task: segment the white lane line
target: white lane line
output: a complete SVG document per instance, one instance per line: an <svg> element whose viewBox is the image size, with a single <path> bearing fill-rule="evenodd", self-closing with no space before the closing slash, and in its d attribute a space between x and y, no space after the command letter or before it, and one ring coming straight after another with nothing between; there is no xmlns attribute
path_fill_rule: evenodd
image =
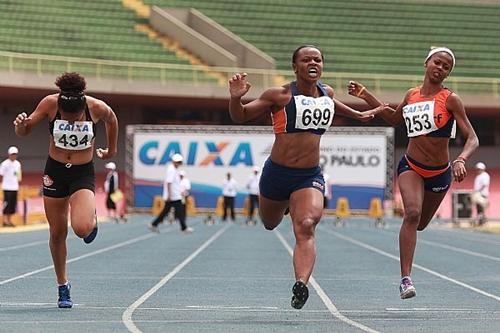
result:
<svg viewBox="0 0 500 333"><path fill-rule="evenodd" d="M316 281L312 275L309 281L329 311L334 317L347 324L354 327L359 329L365 332L374 333L380 333L373 329L355 321L348 318L340 313L339 311L331 300ZM275 230L275 234L291 256L293 257L293 250L278 230Z"/></svg>
<svg viewBox="0 0 500 333"><path fill-rule="evenodd" d="M98 250L67 260L67 264L86 258L99 254L119 248L125 246L156 236L157 234L149 233L142 236L131 239L127 241L123 242ZM51 265L35 270L26 273L6 280L0 281L0 285L2 285L18 280L28 277L53 268L55 266Z"/></svg>
<svg viewBox="0 0 500 333"><path fill-rule="evenodd" d="M491 260L500 262L500 257L491 256L489 255L473 251L468 250L461 248L449 245L437 243L437 242L425 240L423 239L419 239L418 242L438 247L449 250L466 254Z"/></svg>
<svg viewBox="0 0 500 333"><path fill-rule="evenodd" d="M485 291L472 286L460 281L447 276L438 272L425 267L414 263L413 267L417 268L430 274L442 279L458 285L475 292L487 297L491 298L497 301L500 301L500 296L489 293ZM367 244L336 232L328 229L323 228L321 229L337 237L369 250L392 259L399 261L399 257L391 254Z"/></svg>
<svg viewBox="0 0 500 333"><path fill-rule="evenodd" d="M134 323L132 319L132 315L135 310L157 291L163 286L193 260L204 250L213 242L227 230L232 224L227 225L216 233L204 243L196 250L170 272L165 276L154 286L144 294L132 304L123 312L122 317L122 321L129 331L137 333L142 332Z"/></svg>

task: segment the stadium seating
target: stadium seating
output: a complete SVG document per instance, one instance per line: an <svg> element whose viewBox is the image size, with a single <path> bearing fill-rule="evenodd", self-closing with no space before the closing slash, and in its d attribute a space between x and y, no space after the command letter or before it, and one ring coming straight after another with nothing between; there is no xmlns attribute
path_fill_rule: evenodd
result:
<svg viewBox="0 0 500 333"><path fill-rule="evenodd" d="M291 0L283 1L249 0L232 1L228 0L145 0L147 4L168 7L194 7L276 59L278 69L289 69L291 52L300 44L316 44L322 49L326 57L327 71L337 72L422 75L422 61L431 45L445 45L456 51L458 65L453 75L476 77L500 77L500 63L497 58L500 51L500 6L468 3L434 3L430 6L424 3L401 1L362 0L358 1L338 0Z"/></svg>
<svg viewBox="0 0 500 333"><path fill-rule="evenodd" d="M139 18L132 11L125 9L119 1L102 1L94 0L82 2L74 1L28 0L18 0L14 1L0 0L0 50L22 53L119 61L190 65L187 60L179 58L174 52L164 48L161 44L151 40L144 33L138 32L135 25L148 22ZM159 77L159 69L129 69L125 66L117 67L107 66L100 69L100 75L125 77L132 75L137 78ZM29 59L23 60L16 59L12 69L33 71L37 70L37 62ZM166 71L163 75L165 80L172 76L177 80L192 80L192 73L188 71ZM76 64L70 68L86 74L96 74L96 65ZM52 63L54 74L68 69L66 62ZM215 81L215 80L201 73L197 79ZM5 59L0 62L0 68L8 68ZM46 63L43 71L48 72Z"/></svg>
<svg viewBox="0 0 500 333"><path fill-rule="evenodd" d="M166 7L193 7L276 59L277 69L289 70L293 50L301 44L315 44L323 50L326 60L325 72L358 74L403 75L422 76L422 62L430 46L446 45L456 52L458 62L453 77L500 78L500 63L497 58L500 53L500 6L481 4L470 2L438 2L431 5L414 1L361 0L286 0L272 1L260 0L142 0L146 5ZM121 61L178 64L189 65L189 61L138 31L137 26L149 22L123 6L121 1L90 0L86 2L54 0L0 0L0 50L6 51ZM110 76L137 76L147 78L158 78L158 69L137 69L102 67L100 74ZM174 70L161 75L181 80L192 80L192 72ZM32 60L15 62L14 69L37 70L37 63ZM405 86L413 82L386 81L381 88L390 89ZM96 71L95 66L79 64L71 69L92 73ZM468 91L492 90L491 85L472 84ZM215 82L216 78L200 73L199 79ZM66 68L66 64L51 64L56 72ZM13 65L0 58L0 69Z"/></svg>

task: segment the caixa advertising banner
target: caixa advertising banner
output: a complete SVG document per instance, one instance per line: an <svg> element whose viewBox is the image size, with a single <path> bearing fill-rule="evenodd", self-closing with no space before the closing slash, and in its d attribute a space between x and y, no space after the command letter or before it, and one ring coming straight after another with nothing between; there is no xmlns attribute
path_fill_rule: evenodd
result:
<svg viewBox="0 0 500 333"><path fill-rule="evenodd" d="M183 163L180 167L186 174L192 185L191 194L194 198L197 207L214 208L218 198L222 193L222 183L230 172L237 183L238 191L236 206L241 208L248 193L247 184L255 166L261 168L269 157L274 139L274 134L266 127L240 127L146 126L128 126L127 130L128 162L127 174L129 183L130 204L138 209L151 207L155 196L162 195L163 183L170 158L175 153L183 155ZM347 197L352 209L367 209L372 198L377 197L383 199L387 196L386 190L389 183L392 187L392 177L386 168L392 169L392 161L388 161L388 146L390 142L392 159L392 139L384 128L378 131L373 128L369 131L358 128L351 128L345 131L338 128L327 131L322 137L321 142L319 162L323 169L329 176L328 185L332 194L329 207L334 208L337 197Z"/></svg>

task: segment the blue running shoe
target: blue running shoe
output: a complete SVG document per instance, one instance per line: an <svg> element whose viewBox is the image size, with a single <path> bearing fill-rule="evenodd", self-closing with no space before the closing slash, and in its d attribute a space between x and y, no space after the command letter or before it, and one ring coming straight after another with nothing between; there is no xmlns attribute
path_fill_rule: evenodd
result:
<svg viewBox="0 0 500 333"><path fill-rule="evenodd" d="M70 296L70 292L71 286L69 282L67 285L63 285L58 287L58 292L59 296L58 301L58 307L61 308L72 308L73 304L73 303Z"/></svg>
<svg viewBox="0 0 500 333"><path fill-rule="evenodd" d="M303 282L299 280L294 285L292 289L293 296L292 297L291 302L291 306L296 309L301 309L305 304L307 300L309 295L308 288Z"/></svg>
<svg viewBox="0 0 500 333"><path fill-rule="evenodd" d="M407 299L416 296L416 290L410 277L403 277L401 281L399 289L400 291L400 295L401 299Z"/></svg>
<svg viewBox="0 0 500 333"><path fill-rule="evenodd" d="M96 222L95 226L90 234L83 238L84 243L88 244L92 242L96 237L98 233L98 230L97 219Z"/></svg>

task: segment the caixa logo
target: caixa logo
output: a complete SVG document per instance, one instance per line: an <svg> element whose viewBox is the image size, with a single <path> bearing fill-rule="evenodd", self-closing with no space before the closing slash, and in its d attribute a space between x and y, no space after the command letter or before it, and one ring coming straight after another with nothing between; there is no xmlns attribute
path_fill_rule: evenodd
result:
<svg viewBox="0 0 500 333"><path fill-rule="evenodd" d="M201 142L195 141L187 143L187 149L181 149L181 143L177 141L172 141L164 148L160 147L159 141L148 141L141 146L138 153L140 162L146 165L166 165L170 160L170 156L176 153L183 155L184 159L184 164L189 165L206 166L211 164L217 166L234 166L241 164L248 166L254 165L250 143L248 142L241 142L236 145L232 145L228 142L215 142L209 141ZM224 156L230 156L228 161L223 160L222 153L225 150ZM233 152L227 151L234 146L236 147Z"/></svg>

